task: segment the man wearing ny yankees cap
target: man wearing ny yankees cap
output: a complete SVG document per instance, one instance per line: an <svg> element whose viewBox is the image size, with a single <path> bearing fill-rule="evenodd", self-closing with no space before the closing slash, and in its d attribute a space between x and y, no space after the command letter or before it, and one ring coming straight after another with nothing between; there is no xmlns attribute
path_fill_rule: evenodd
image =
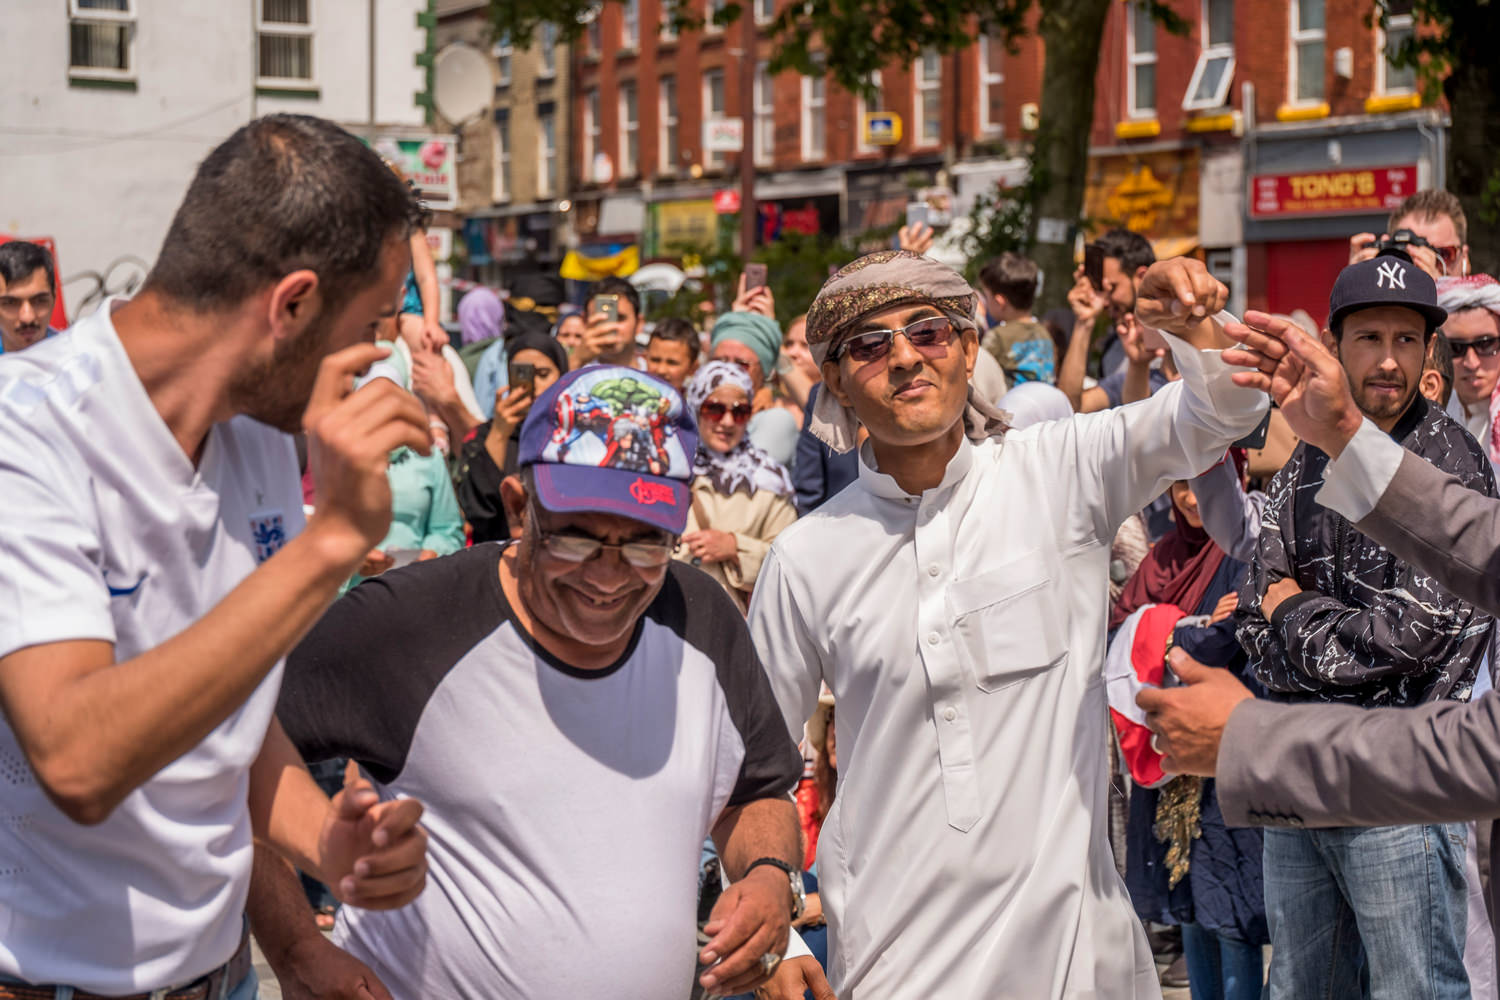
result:
<svg viewBox="0 0 1500 1000"><path fill-rule="evenodd" d="M1238 637L1272 699L1293 703L1332 702L1366 707L1410 707L1443 700L1467 701L1491 636L1492 619L1355 529L1348 520L1317 502L1330 456L1304 441L1271 483L1254 561L1239 598ZM1265 899L1272 940L1270 997L1354 996L1469 997L1463 960L1466 902L1464 826L1434 824L1371 828L1267 829L1264 841ZM1483 449L1458 424L1424 400L1417 387L1429 339L1445 319L1433 280L1398 250L1347 266L1334 283L1324 344L1339 358L1358 408L1381 432L1475 490L1494 496L1495 481Z"/></svg>
<svg viewBox="0 0 1500 1000"><path fill-rule="evenodd" d="M699 962L703 987L722 996L753 989L775 971L802 903L799 832L792 792L803 768L739 610L712 578L671 557L688 516L697 430L675 389L633 368L595 365L567 374L537 400L521 430L518 474L500 485L509 523L521 527L518 541L489 543L368 579L339 600L289 658L277 716L308 760L348 756L373 780L382 799L421 798L427 805L431 876L426 891L396 920L369 920L345 907L332 939L371 967L395 1000L430 998L686 997ZM704 836L712 835L731 879L706 925L707 944L696 941L699 862ZM317 932L268 921L266 952L282 981L303 979L292 934Z"/></svg>

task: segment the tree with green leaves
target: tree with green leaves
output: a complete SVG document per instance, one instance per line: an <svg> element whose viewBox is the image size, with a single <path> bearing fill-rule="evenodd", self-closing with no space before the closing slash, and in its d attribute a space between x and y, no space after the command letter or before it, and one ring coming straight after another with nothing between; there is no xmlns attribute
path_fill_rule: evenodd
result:
<svg viewBox="0 0 1500 1000"><path fill-rule="evenodd" d="M1026 200L1019 217L1026 219L1026 249L1046 274L1064 276L1045 283L1042 308L1063 302L1073 265L1073 237L1082 210L1100 45L1111 0L1037 0L1036 30L1046 53L1037 131L1031 147L1031 179L1017 194ZM1033 0L806 0L784 6L766 29L773 41L772 73L791 68L805 75L827 74L848 91L869 95L870 74L890 64L911 64L930 48L945 53L972 46L977 33L1001 39L1014 51L1032 19ZM495 32L524 47L542 22L557 22L568 39L574 39L602 7L598 0L491 0L489 14ZM1158 22L1177 34L1187 31L1186 22L1161 0L1141 0ZM678 1L670 10L679 31L702 27L702 22ZM714 15L715 23L727 27L745 14L742 3L729 2Z"/></svg>
<svg viewBox="0 0 1500 1000"><path fill-rule="evenodd" d="M1446 187L1460 199L1467 216L1471 263L1475 271L1500 274L1500 169L1493 152L1500 147L1500 67L1490 46L1500 35L1500 4L1483 0L1412 0L1399 6L1410 10L1417 28L1390 52L1395 65L1416 68L1425 102L1431 104L1441 95L1448 101L1451 116L1446 155ZM1375 0L1371 20L1388 29L1395 4Z"/></svg>

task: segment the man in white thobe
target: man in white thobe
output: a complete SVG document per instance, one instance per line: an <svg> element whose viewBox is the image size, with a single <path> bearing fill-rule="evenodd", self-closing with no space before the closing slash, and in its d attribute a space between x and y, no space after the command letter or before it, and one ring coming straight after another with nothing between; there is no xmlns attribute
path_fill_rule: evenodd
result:
<svg viewBox="0 0 1500 1000"><path fill-rule="evenodd" d="M828 280L808 316L809 343L826 377L813 427L834 449L849 450L865 426L858 481L779 536L760 573L750 614L752 632L788 723L800 729L825 681L837 698L841 764L835 803L822 828L818 856L822 904L830 926L830 980L840 1000L931 998L1155 998L1160 993L1150 949L1114 865L1106 833L1108 715L1102 674L1110 543L1118 526L1176 480L1193 478L1222 458L1227 446L1256 427L1268 406L1264 393L1235 386L1218 350L1233 343L1223 330L1225 290L1195 260L1158 262L1141 283L1139 319L1165 332L1182 378L1141 403L1007 432L1001 415L966 391L977 348L970 287L943 264L888 250L859 260ZM800 961L789 960L781 976L796 976Z"/></svg>

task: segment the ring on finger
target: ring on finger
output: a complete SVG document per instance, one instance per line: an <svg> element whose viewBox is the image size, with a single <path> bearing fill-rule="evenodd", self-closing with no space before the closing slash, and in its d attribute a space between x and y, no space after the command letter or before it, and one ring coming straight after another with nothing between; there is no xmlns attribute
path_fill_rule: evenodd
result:
<svg viewBox="0 0 1500 1000"><path fill-rule="evenodd" d="M1150 746L1153 752L1160 754L1164 754L1159 742L1160 738L1159 734L1153 733L1150 739Z"/></svg>
<svg viewBox="0 0 1500 1000"><path fill-rule="evenodd" d="M772 952L767 952L762 955L759 960L759 965L762 972L767 978L774 975L782 960L781 956Z"/></svg>

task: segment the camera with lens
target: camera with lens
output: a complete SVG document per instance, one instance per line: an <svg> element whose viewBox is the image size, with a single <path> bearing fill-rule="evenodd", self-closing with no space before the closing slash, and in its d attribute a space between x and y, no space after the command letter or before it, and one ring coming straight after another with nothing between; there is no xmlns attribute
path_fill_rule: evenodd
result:
<svg viewBox="0 0 1500 1000"><path fill-rule="evenodd" d="M1378 254L1394 249L1408 252L1411 246L1423 247L1431 249L1432 245L1428 240L1409 229L1403 228L1382 238L1365 244L1365 248L1374 248Z"/></svg>

